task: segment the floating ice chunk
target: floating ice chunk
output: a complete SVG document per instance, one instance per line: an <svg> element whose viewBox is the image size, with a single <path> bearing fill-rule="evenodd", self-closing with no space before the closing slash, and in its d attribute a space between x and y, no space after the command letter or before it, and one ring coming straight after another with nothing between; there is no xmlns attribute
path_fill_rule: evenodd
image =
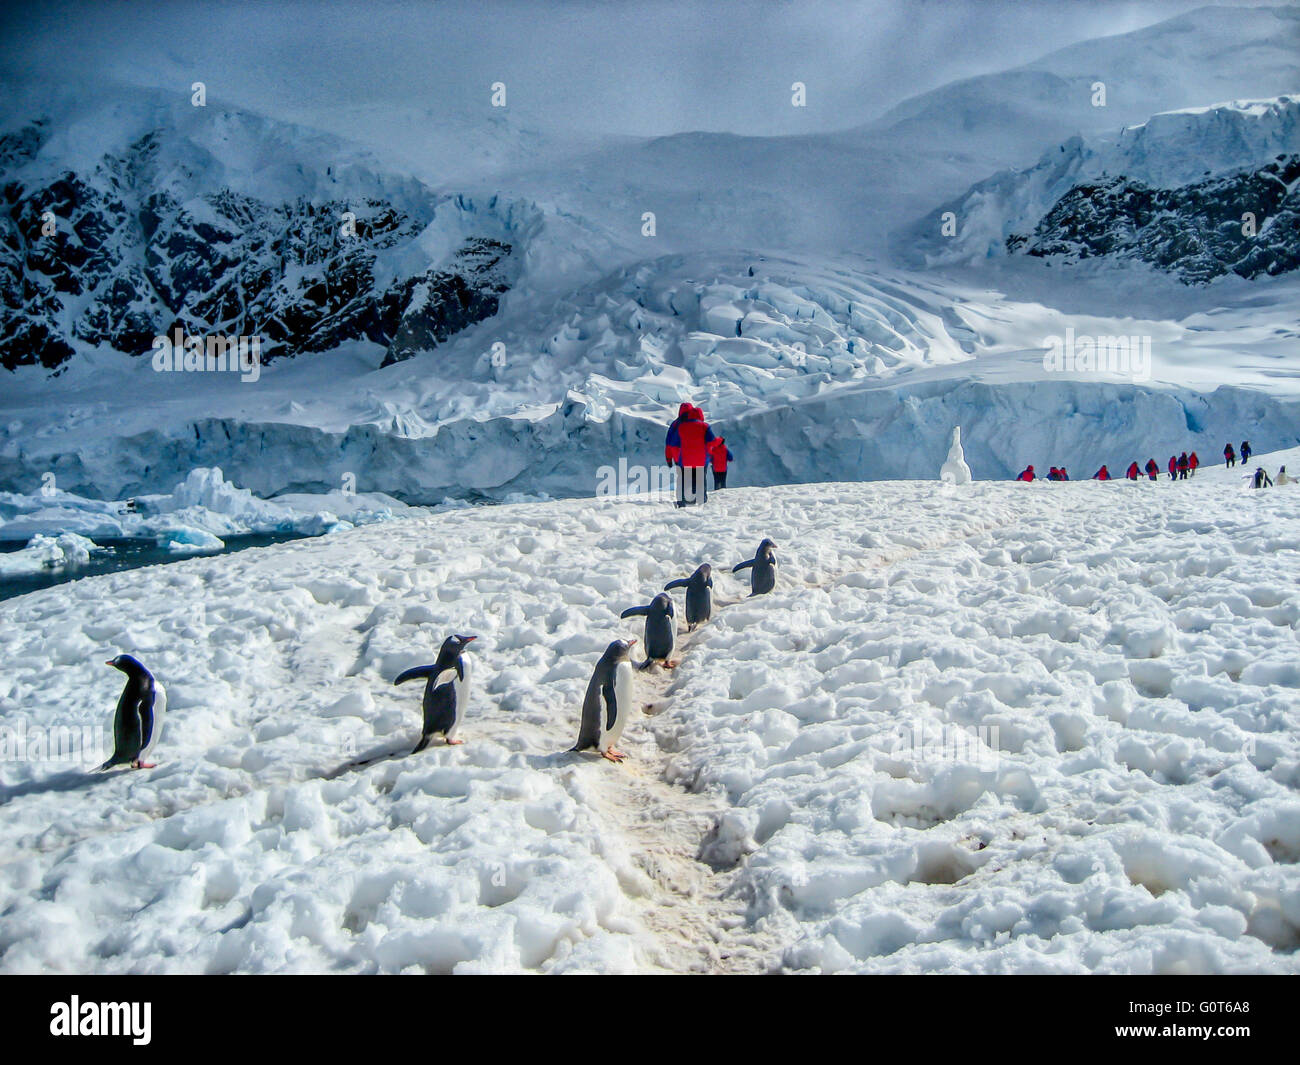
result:
<svg viewBox="0 0 1300 1065"><path fill-rule="evenodd" d="M159 543L165 543L169 551L177 553L198 553L223 550L225 545L221 539L205 530L191 527L178 527L159 534Z"/></svg>
<svg viewBox="0 0 1300 1065"><path fill-rule="evenodd" d="M40 572L44 570L69 568L84 564L90 559L90 553L103 550L88 538L72 533L65 533L58 536L35 535L21 551L0 554L0 574L13 576Z"/></svg>

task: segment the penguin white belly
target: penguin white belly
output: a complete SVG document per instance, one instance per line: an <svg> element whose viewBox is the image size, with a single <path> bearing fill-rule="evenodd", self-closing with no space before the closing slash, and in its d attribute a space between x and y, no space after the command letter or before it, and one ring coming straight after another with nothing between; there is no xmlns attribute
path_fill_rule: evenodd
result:
<svg viewBox="0 0 1300 1065"><path fill-rule="evenodd" d="M155 679L154 684L155 697L153 711L153 728L149 742L140 752L139 759L143 761L153 752L160 738L167 707L167 695L164 686Z"/></svg>
<svg viewBox="0 0 1300 1065"><path fill-rule="evenodd" d="M453 708L453 724L446 734L447 741L454 739L463 719L470 692L471 670L471 659L466 655L460 659L463 675L463 679L452 669L451 674L454 693Z"/></svg>
<svg viewBox="0 0 1300 1065"><path fill-rule="evenodd" d="M602 752L616 746L630 718L634 701L634 672L630 662L622 661L616 668L614 678L615 719L612 727L602 733L598 748Z"/></svg>

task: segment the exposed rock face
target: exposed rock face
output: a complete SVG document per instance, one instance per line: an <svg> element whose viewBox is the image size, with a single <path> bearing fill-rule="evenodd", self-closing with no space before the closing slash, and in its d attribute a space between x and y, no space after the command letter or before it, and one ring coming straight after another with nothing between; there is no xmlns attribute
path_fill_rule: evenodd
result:
<svg viewBox="0 0 1300 1065"><path fill-rule="evenodd" d="M1175 273L1187 284L1203 283L1230 271L1246 278L1280 274L1300 267L1300 155L1282 156L1260 168L1171 189L1152 188L1124 177L1077 185L1060 198L1034 229L1032 237L1008 236L1006 249L1040 257L1061 256L1070 261L1099 256L1136 259ZM1247 212L1254 217L1253 227L1244 219Z"/></svg>
<svg viewBox="0 0 1300 1065"><path fill-rule="evenodd" d="M189 194L185 172L178 175L173 152L160 163L161 130L144 135L120 154L106 154L92 170L29 178L23 171L48 137L48 123L37 121L0 141L0 366L38 365L58 370L73 356L77 342L139 355L149 351L154 337L181 327L187 335L259 336L263 359L328 350L347 340L366 339L388 347L386 363L404 359L491 315L518 272L509 242L468 235L459 250L423 271L417 240L433 217L439 200L431 193L404 196L402 206L379 197L269 199L250 196L225 187Z"/></svg>

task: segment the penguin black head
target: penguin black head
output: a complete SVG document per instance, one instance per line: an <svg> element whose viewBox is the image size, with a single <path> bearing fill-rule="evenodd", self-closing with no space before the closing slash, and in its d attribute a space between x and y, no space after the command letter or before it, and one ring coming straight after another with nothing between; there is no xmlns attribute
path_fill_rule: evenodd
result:
<svg viewBox="0 0 1300 1065"><path fill-rule="evenodd" d="M474 641L478 637L473 635L466 635L454 634L443 641L440 651L440 658L445 656L452 657L458 657L463 652L470 642Z"/></svg>
<svg viewBox="0 0 1300 1065"><path fill-rule="evenodd" d="M130 676L148 675L148 671L134 656L127 654L121 654L105 663Z"/></svg>
<svg viewBox="0 0 1300 1065"><path fill-rule="evenodd" d="M775 549L775 542L769 538L765 538L760 544L758 549L757 556L774 553Z"/></svg>
<svg viewBox="0 0 1300 1065"><path fill-rule="evenodd" d="M667 593L661 592L654 597L650 605L651 612L665 614L671 616L675 616L675 609L672 598Z"/></svg>
<svg viewBox="0 0 1300 1065"><path fill-rule="evenodd" d="M711 577L712 569L710 563L703 563L696 569L696 574L702 581L707 582L711 581Z"/></svg>
<svg viewBox="0 0 1300 1065"><path fill-rule="evenodd" d="M632 647L638 642L634 637L633 639L612 641L608 646L604 656L614 661L620 661L629 658Z"/></svg>

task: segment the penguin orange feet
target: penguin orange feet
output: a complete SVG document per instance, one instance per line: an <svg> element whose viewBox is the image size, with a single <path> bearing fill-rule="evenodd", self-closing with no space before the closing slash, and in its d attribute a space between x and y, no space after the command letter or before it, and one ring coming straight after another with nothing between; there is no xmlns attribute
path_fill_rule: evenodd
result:
<svg viewBox="0 0 1300 1065"><path fill-rule="evenodd" d="M664 664L666 668L671 669L675 669L680 664L680 660L678 661L671 661L665 660Z"/></svg>
<svg viewBox="0 0 1300 1065"><path fill-rule="evenodd" d="M145 763L137 759L130 764L133 769L151 769L156 767L156 763Z"/></svg>
<svg viewBox="0 0 1300 1065"><path fill-rule="evenodd" d="M458 745L462 745L466 742L462 740L454 740L449 738L445 740L446 745L451 746Z"/></svg>
<svg viewBox="0 0 1300 1065"><path fill-rule="evenodd" d="M619 764L628 757L625 753L619 751L611 747L601 753L603 758Z"/></svg>

